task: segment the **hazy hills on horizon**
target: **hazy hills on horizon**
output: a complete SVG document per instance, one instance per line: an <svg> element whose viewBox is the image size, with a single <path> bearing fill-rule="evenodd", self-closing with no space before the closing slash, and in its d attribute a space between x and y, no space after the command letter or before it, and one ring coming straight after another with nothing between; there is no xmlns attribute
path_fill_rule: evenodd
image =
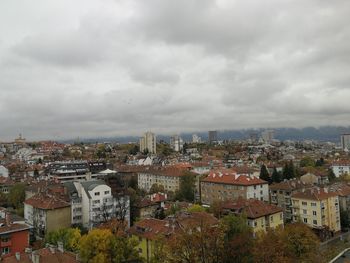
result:
<svg viewBox="0 0 350 263"><path fill-rule="evenodd" d="M282 141L287 140L301 141L306 140L314 140L326 142L326 141L333 142L340 142L340 135L344 133L350 133L350 126L321 126L323 127L285 128L273 128L274 132L274 138ZM264 128L260 128L256 129L248 129L226 130L218 130L218 140L237 140L249 138L251 134L256 134L260 137L262 131L267 130ZM141 135L139 136L123 136L107 137L85 138L80 138L79 142L93 143L94 142L121 142L119 143L137 142ZM208 132L199 131L201 132L187 132L179 134L185 142L192 142L192 134L196 134L201 137L202 141L208 140ZM156 134L157 136L157 141L163 140L164 142L169 142L171 135ZM62 142L71 143L76 142L78 139L72 139L68 140L62 140Z"/></svg>

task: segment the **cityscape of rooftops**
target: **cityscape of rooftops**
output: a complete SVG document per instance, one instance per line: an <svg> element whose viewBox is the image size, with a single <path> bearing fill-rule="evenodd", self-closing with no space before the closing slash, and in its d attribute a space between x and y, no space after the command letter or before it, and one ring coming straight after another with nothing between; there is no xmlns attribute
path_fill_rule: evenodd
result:
<svg viewBox="0 0 350 263"><path fill-rule="evenodd" d="M345 0L326 1L254 0L77 0L73 1L63 0L1 0L0 5L0 163L0 261L7 263L19 262L30 263L253 263L337 263L350 261L350 45L350 2Z"/></svg>

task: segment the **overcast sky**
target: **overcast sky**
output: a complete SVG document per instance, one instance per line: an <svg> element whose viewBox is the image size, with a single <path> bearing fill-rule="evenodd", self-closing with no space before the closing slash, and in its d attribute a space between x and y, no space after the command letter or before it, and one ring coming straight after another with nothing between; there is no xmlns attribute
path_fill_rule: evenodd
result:
<svg viewBox="0 0 350 263"><path fill-rule="evenodd" d="M29 139L58 139L84 137L140 135L148 129L160 134L168 134L215 129L234 129L256 127L297 127L327 125L350 125L350 0L344 0L299 0L221 0L217 1L201 0L73 0L0 0L0 141L12 139L21 132Z"/></svg>

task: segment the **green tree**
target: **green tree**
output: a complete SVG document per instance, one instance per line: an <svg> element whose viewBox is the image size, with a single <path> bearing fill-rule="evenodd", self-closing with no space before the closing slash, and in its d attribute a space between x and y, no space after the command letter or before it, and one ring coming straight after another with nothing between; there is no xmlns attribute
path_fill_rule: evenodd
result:
<svg viewBox="0 0 350 263"><path fill-rule="evenodd" d="M288 180L296 177L296 171L294 165L295 164L291 161L286 163L285 164L283 168L282 175L283 173L283 179L287 179Z"/></svg>
<svg viewBox="0 0 350 263"><path fill-rule="evenodd" d="M8 196L8 200L11 205L15 208L17 209L23 207L23 203L25 199L25 185L22 183L17 183L19 184L15 184L10 190Z"/></svg>
<svg viewBox="0 0 350 263"><path fill-rule="evenodd" d="M135 238L131 238L121 237L113 235L111 231L107 229L93 229L87 234L81 237L79 244L81 258L82 262L97 263L116 263L141 260L139 259L138 252L136 249L138 242Z"/></svg>
<svg viewBox="0 0 350 263"><path fill-rule="evenodd" d="M195 204L191 206L186 210L191 213L192 212L205 212L205 208L198 204Z"/></svg>
<svg viewBox="0 0 350 263"><path fill-rule="evenodd" d="M62 242L65 250L71 251L73 252L77 251L79 247L79 243L81 236L81 234L80 229L76 228L64 228L66 229L61 229L54 231L48 233L45 237L45 243L49 243L55 245L58 243L56 242Z"/></svg>
<svg viewBox="0 0 350 263"><path fill-rule="evenodd" d="M272 174L271 179L273 183L278 183L282 181L282 175L281 173L277 171L276 167L275 166Z"/></svg>
<svg viewBox="0 0 350 263"><path fill-rule="evenodd" d="M315 165L315 160L308 156L304 157L300 160L300 167L314 167Z"/></svg>
<svg viewBox="0 0 350 263"><path fill-rule="evenodd" d="M155 184L152 185L149 191L150 194L161 192L165 192L163 191L165 190L163 185L159 185L155 183Z"/></svg>
<svg viewBox="0 0 350 263"><path fill-rule="evenodd" d="M176 194L176 199L183 201L187 201L192 202L194 201L195 193L195 187L196 179L196 175L190 172L187 171L183 173L183 174L180 178L180 183L178 192Z"/></svg>
<svg viewBox="0 0 350 263"><path fill-rule="evenodd" d="M224 249L223 262L227 263L236 262L252 262L252 253L251 249L253 244L253 240L252 229L247 223L247 218L244 216L229 215L222 218L221 224L224 230Z"/></svg>
<svg viewBox="0 0 350 263"><path fill-rule="evenodd" d="M332 169L329 169L328 172L328 178L329 182L334 182L336 179L336 177Z"/></svg>
<svg viewBox="0 0 350 263"><path fill-rule="evenodd" d="M271 177L270 179L269 173L266 166L263 164L261 167L260 171L260 175L259 178L266 181L270 183L271 181Z"/></svg>

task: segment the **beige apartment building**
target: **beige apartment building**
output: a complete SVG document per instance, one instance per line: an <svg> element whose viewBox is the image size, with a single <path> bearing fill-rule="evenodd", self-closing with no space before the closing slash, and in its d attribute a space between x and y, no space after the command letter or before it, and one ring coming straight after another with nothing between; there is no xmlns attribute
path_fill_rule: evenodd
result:
<svg viewBox="0 0 350 263"><path fill-rule="evenodd" d="M220 169L218 170L212 170L207 177L201 180L200 185L201 201L204 205L208 205L212 204L215 200L232 200L236 199L240 197L247 199L255 199L268 202L269 198L268 189L268 182L260 179L254 176L245 174L237 174L236 171L228 169Z"/></svg>

